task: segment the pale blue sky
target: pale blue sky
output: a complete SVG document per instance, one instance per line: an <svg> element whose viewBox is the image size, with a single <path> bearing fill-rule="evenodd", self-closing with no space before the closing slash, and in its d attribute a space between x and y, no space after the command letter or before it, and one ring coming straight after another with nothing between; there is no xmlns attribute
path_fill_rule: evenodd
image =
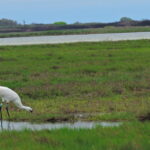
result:
<svg viewBox="0 0 150 150"><path fill-rule="evenodd" d="M122 17L127 16L125 17L130 17L137 20L146 19L150 19L150 1L148 0L94 0L0 0L0 18L6 18L13 19L21 23L25 20L27 24L28 23L52 23L58 21L64 21L68 23L73 23L77 21L82 22L110 22L117 21Z"/></svg>

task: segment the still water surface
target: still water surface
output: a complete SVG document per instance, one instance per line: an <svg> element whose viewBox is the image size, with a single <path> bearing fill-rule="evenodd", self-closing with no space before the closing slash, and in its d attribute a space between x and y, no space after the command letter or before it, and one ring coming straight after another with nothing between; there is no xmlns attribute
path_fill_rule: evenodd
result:
<svg viewBox="0 0 150 150"><path fill-rule="evenodd" d="M4 38L0 38L0 45L23 45L40 44L50 44L67 43L81 42L85 42L108 41L112 41L127 40L131 40L146 39L150 39L150 32L134 32L130 33L112 33L100 34L96 34L78 35L66 35L48 36L44 36L26 37L20 37Z"/></svg>
<svg viewBox="0 0 150 150"><path fill-rule="evenodd" d="M1 130L18 130L18 131L26 129L35 130L41 130L48 129L48 130L64 128L77 129L81 129L79 128L86 129L91 129L97 126L108 127L116 127L121 125L121 123L117 122L85 122L79 121L72 123L60 122L62 123L42 123L36 124L38 123L21 122L15 122L3 121L2 125L0 129Z"/></svg>

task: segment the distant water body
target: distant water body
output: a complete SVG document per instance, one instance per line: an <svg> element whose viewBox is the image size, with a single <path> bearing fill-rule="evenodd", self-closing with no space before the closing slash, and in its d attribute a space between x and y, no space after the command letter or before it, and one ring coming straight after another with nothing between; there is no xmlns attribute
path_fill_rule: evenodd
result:
<svg viewBox="0 0 150 150"><path fill-rule="evenodd" d="M112 41L129 40L133 40L146 39L150 39L150 32L134 32L130 33L113 33L99 34L95 34L77 35L66 35L48 36L43 36L25 37L20 37L4 38L0 38L0 45L24 45L41 44L52 44L67 43L84 42L90 42L107 41Z"/></svg>

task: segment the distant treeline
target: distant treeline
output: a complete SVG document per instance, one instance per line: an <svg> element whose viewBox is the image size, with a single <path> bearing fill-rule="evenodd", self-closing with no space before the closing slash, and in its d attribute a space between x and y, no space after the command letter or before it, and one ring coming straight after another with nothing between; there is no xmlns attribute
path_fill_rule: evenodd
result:
<svg viewBox="0 0 150 150"><path fill-rule="evenodd" d="M150 20L142 20L140 21L134 20L130 18L126 17L122 17L119 22L103 23L84 23L76 22L72 24L68 24L65 22L56 22L52 24L25 24L25 22L22 24L20 24L13 20L7 19L0 19L0 33L18 32L30 32L39 31L56 30L74 29L78 29L95 28L102 28L108 26L120 27L123 26L150 26Z"/></svg>

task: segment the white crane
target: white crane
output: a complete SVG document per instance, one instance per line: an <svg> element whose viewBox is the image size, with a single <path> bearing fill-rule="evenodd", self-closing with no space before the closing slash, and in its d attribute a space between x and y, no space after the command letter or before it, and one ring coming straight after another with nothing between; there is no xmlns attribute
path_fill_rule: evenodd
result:
<svg viewBox="0 0 150 150"><path fill-rule="evenodd" d="M6 110L9 117L10 117L8 108L8 104L11 102L15 104L18 108L31 112L32 112L32 108L27 106L25 106L23 105L19 96L16 92L7 87L1 86L0 87L0 97L2 98L2 102L0 106L1 118L2 121L2 114L1 110L2 112L2 106L4 102L6 105Z"/></svg>

